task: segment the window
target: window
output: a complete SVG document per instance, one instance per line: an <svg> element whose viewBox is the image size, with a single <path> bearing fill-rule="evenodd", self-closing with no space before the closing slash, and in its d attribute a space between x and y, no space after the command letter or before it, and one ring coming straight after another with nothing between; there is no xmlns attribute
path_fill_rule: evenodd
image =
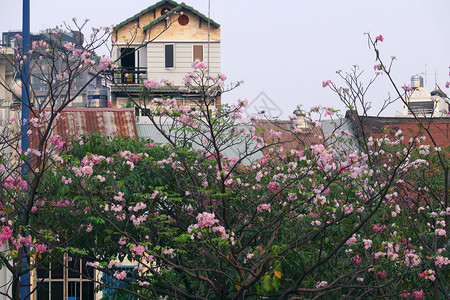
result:
<svg viewBox="0 0 450 300"><path fill-rule="evenodd" d="M120 280L113 278L107 274L104 273L103 278L103 280L107 286L116 287L114 288L107 288L103 290L103 299L107 300L111 300L124 299L124 295L119 293L119 294L115 293L116 289L115 288L122 288L126 286L126 283ZM135 266L121 266L117 272L126 271L128 275L129 274L136 274L137 270L136 272ZM137 299L136 298L128 293L127 294L126 299L133 300ZM126 279L131 280L133 280L132 277L128 276L127 275Z"/></svg>
<svg viewBox="0 0 450 300"><path fill-rule="evenodd" d="M121 48L121 65L123 70L122 75L122 83L135 83L136 64L135 53L136 52L135 48L134 48L128 47L130 48Z"/></svg>
<svg viewBox="0 0 450 300"><path fill-rule="evenodd" d="M194 45L193 48L193 61L203 61L203 45Z"/></svg>
<svg viewBox="0 0 450 300"><path fill-rule="evenodd" d="M169 44L165 45L165 68L174 68L174 45L172 44Z"/></svg>
<svg viewBox="0 0 450 300"><path fill-rule="evenodd" d="M83 83L83 74L79 74L81 75L76 76L75 81L77 83Z"/></svg>
<svg viewBox="0 0 450 300"><path fill-rule="evenodd" d="M189 22L189 17L186 15L180 15L178 18L178 23L182 26L186 26Z"/></svg>
<svg viewBox="0 0 450 300"><path fill-rule="evenodd" d="M94 282L88 279L94 277L94 269L87 267L82 260L73 258L72 260L64 259L64 264L59 262L51 263L43 263L37 270L37 300L59 300L64 299L64 294L67 294L68 300L94 300Z"/></svg>

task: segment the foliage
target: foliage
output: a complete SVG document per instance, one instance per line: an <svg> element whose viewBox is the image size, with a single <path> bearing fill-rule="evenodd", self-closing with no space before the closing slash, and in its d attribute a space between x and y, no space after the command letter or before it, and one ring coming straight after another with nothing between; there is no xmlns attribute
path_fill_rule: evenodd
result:
<svg viewBox="0 0 450 300"><path fill-rule="evenodd" d="M226 86L224 74L211 75L203 62L195 62L193 71L185 77L183 91L197 94L197 108L193 110L172 99L153 98L152 93L158 85L173 86L167 81L143 80L141 98L131 100L144 111L166 141L165 145L149 141L95 134L67 139L50 134L60 112L72 99L69 93L60 107L51 97L50 107L57 109L46 115L43 103L32 120L27 120L39 138L38 146L22 154L19 146L13 147L19 158L12 169L3 155L1 164L2 222L1 243L7 245L6 252L0 254L1 263L13 273L16 288L23 266L20 262L24 256L28 259L26 269L34 268L41 261L54 262L63 255L83 259L87 265L123 282L123 287L111 286L107 279L100 282L101 288L116 288L118 297L138 296L143 299L156 299L161 297L199 299L257 299L264 297L275 299L358 298L364 299L406 297L421 299L426 295L448 298L449 274L448 232L450 209L448 203L448 150L423 140L420 133L407 140L401 131L385 133L383 137L364 137L358 141L361 150L348 144L348 133L337 128L335 137L294 150L283 150L282 135L289 134L300 144L307 134L314 134L315 122L307 121L304 129L270 131L267 138L257 130L258 119L244 120L241 115L247 101L231 106L216 106L218 96L241 83ZM70 53L56 55L67 63L92 64L90 56L74 53L71 44L57 48ZM324 81L324 87L329 86L355 108L359 107L359 94L347 93L330 81ZM310 113L335 117L335 109L315 107ZM22 133L11 125L4 136L16 141ZM119 266L128 260L137 266L134 272L121 270ZM99 60L100 70L114 69L112 60ZM25 162L32 172L25 176L18 175L19 167ZM380 61L377 43L384 41L380 35L372 42ZM357 81L357 74L349 73L346 83ZM72 75L63 76L59 80L70 85ZM235 150L235 157L225 155L228 149ZM381 62L377 69L389 73ZM51 60L57 51L49 50Z"/></svg>

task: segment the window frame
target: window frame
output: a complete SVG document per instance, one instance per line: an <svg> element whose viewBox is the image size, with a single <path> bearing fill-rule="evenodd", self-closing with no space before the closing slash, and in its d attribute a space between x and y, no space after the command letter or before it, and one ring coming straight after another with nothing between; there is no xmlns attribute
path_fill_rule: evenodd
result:
<svg viewBox="0 0 450 300"><path fill-rule="evenodd" d="M55 263L48 263L48 268L46 271L45 277L40 277L38 273L36 273L37 288L36 293L36 299L40 300L39 295L39 287L48 288L48 291L44 291L48 297L47 299L56 299L52 295L52 285L58 283L62 283L62 289L63 297L68 296L69 298L74 296L69 296L70 285L74 283L76 289L78 288L79 294L79 298L83 300L83 283L92 283L92 295L89 295L89 298L96 299L96 295L94 290L95 286L93 279L86 278L83 274L83 267L87 268L84 259L72 258L73 260L79 259L78 267L79 265L78 271L79 273L77 277L70 277L69 274L70 273L69 266L69 258L66 254L62 262L64 263L58 262L56 263L61 265L62 269L62 278L52 278L52 264L55 264ZM93 271L93 278L95 278L96 274L95 268ZM47 287L43 285L47 283ZM77 295L76 291L74 295Z"/></svg>
<svg viewBox="0 0 450 300"><path fill-rule="evenodd" d="M167 69L174 69L175 67L175 60L176 62L175 55L175 45L174 43L170 43L168 44L164 44L164 68ZM167 46L172 46L172 66L168 66L167 61Z"/></svg>
<svg viewBox="0 0 450 300"><path fill-rule="evenodd" d="M192 62L195 62L196 61L195 52L195 47L201 47L201 53L202 59L198 60L203 62L204 60L204 45L193 45L192 48Z"/></svg>

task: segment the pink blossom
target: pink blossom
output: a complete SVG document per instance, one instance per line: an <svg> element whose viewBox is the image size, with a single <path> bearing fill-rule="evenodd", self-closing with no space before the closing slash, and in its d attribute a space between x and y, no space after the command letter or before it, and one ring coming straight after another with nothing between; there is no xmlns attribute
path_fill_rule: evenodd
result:
<svg viewBox="0 0 450 300"><path fill-rule="evenodd" d="M271 211L271 204L262 204L257 207L257 211L260 213L264 211L272 212Z"/></svg>
<svg viewBox="0 0 450 300"><path fill-rule="evenodd" d="M316 283L316 288L326 287L328 284L328 282L326 281L321 281Z"/></svg>
<svg viewBox="0 0 450 300"><path fill-rule="evenodd" d="M377 275L378 273L378 277L379 276L382 278L386 278L387 277L387 273L384 269L383 271L378 271Z"/></svg>
<svg viewBox="0 0 450 300"><path fill-rule="evenodd" d="M399 296L403 298L406 298L411 294L405 291L403 291Z"/></svg>
<svg viewBox="0 0 450 300"><path fill-rule="evenodd" d="M421 300L423 297L425 293L421 290L422 291L416 291L412 292L411 297L412 298L417 300Z"/></svg>
<svg viewBox="0 0 450 300"><path fill-rule="evenodd" d="M108 70L112 70L118 67L114 64L114 60L111 58L106 56L102 56L104 57L100 58L99 64L99 68L105 71Z"/></svg>
<svg viewBox="0 0 450 300"><path fill-rule="evenodd" d="M202 229L206 227L211 227L215 224L219 223L220 222L216 219L215 218L215 214L213 213L204 212L204 213L198 215L196 218L198 222L199 227Z"/></svg>
<svg viewBox="0 0 450 300"><path fill-rule="evenodd" d="M325 111L325 116L330 116L334 115L334 113L332 108L328 108L328 106Z"/></svg>
<svg viewBox="0 0 450 300"><path fill-rule="evenodd" d="M86 262L86 265L91 267L95 267L94 268L99 266L99 262Z"/></svg>
<svg viewBox="0 0 450 300"><path fill-rule="evenodd" d="M75 44L74 44L70 42L69 42L65 44L64 45L65 49L68 51L73 51L74 47L75 49Z"/></svg>
<svg viewBox="0 0 450 300"><path fill-rule="evenodd" d="M372 247L372 240L368 239L363 239L364 246L366 250Z"/></svg>
<svg viewBox="0 0 450 300"><path fill-rule="evenodd" d="M118 279L121 280L125 279L125 278L127 275L128 274L124 271L123 271L119 273L117 272L119 271L116 271L113 276Z"/></svg>
<svg viewBox="0 0 450 300"><path fill-rule="evenodd" d="M435 260L435 265L437 266L446 265L450 264L450 262L449 258L441 256L437 256Z"/></svg>
<svg viewBox="0 0 450 300"><path fill-rule="evenodd" d="M351 245L357 242L357 238L354 236L353 236L347 240L346 243L347 245Z"/></svg>
<svg viewBox="0 0 450 300"><path fill-rule="evenodd" d="M174 253L174 249L170 248L172 249L166 249L162 251L163 256L165 254L166 254L170 255Z"/></svg>
<svg viewBox="0 0 450 300"><path fill-rule="evenodd" d="M362 263L362 259L360 258L358 254L354 257L353 257L350 259L352 262L353 263L357 266L361 265Z"/></svg>
<svg viewBox="0 0 450 300"><path fill-rule="evenodd" d="M441 236L445 236L446 234L446 230L440 228L435 230L435 234Z"/></svg>
<svg viewBox="0 0 450 300"><path fill-rule="evenodd" d="M136 245L138 246L134 246L129 249L132 251L137 255L140 256L142 256L145 251L145 248L141 245Z"/></svg>
<svg viewBox="0 0 450 300"><path fill-rule="evenodd" d="M450 82L447 81L445 85L446 88L450 88Z"/></svg>
<svg viewBox="0 0 450 300"><path fill-rule="evenodd" d="M36 252L42 254L40 253L44 253L47 250L47 246L43 244L40 244L35 247Z"/></svg>
<svg viewBox="0 0 450 300"><path fill-rule="evenodd" d="M207 69L207 65L204 62L200 61L195 61L192 65L193 69L195 70L199 69L200 70L205 70Z"/></svg>
<svg viewBox="0 0 450 300"><path fill-rule="evenodd" d="M377 224L376 223L373 227L373 231L376 232L380 232L388 228L384 225L380 226Z"/></svg>
<svg viewBox="0 0 450 300"><path fill-rule="evenodd" d="M330 84L331 84L332 81L330 80L325 80L327 81L323 81L322 86L324 88Z"/></svg>
<svg viewBox="0 0 450 300"><path fill-rule="evenodd" d="M267 184L267 189L270 191L275 192L279 190L280 188L280 187L279 183L275 182L269 182L268 186Z"/></svg>
<svg viewBox="0 0 450 300"><path fill-rule="evenodd" d="M401 87L404 89L404 90L410 92L408 91L412 91L412 88L409 86L405 86L407 85Z"/></svg>
<svg viewBox="0 0 450 300"><path fill-rule="evenodd" d="M3 226L2 229L2 233L1 231L0 238L1 242L0 244L3 245L7 239L11 238L12 234L12 231L9 226Z"/></svg>
<svg viewBox="0 0 450 300"><path fill-rule="evenodd" d="M376 37L376 41L378 41L383 42L384 40L383 36L381 35L380 35Z"/></svg>

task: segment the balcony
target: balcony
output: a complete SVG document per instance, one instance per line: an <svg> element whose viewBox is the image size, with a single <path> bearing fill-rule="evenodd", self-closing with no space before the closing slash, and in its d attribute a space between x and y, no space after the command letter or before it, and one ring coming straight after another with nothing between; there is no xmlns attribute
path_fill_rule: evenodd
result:
<svg viewBox="0 0 450 300"><path fill-rule="evenodd" d="M143 80L147 78L147 67L137 67L131 68L123 67L119 69L105 73L105 77L112 81L112 82L116 84L127 85L132 85L141 84Z"/></svg>

